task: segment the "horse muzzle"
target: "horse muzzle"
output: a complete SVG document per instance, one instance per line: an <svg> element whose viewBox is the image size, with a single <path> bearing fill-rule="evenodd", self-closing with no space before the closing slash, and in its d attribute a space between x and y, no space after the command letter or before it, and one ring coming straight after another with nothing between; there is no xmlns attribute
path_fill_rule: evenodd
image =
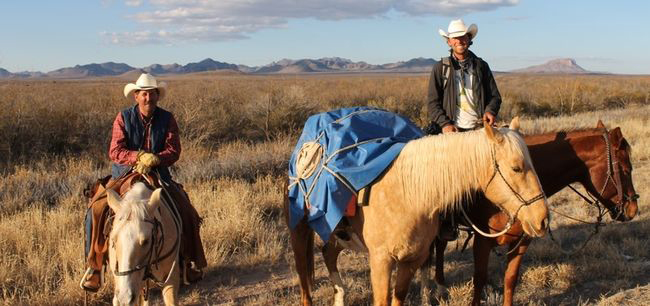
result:
<svg viewBox="0 0 650 306"><path fill-rule="evenodd" d="M115 295L113 299L113 304L114 306L123 305L135 305L137 300L137 295L133 293L133 291L129 289L125 289L127 290L119 290L121 291L115 293Z"/></svg>

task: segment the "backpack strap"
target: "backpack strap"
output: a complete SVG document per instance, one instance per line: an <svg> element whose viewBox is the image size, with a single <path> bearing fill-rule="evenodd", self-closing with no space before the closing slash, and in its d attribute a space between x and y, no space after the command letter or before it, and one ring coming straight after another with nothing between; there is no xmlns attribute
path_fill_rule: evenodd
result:
<svg viewBox="0 0 650 306"><path fill-rule="evenodd" d="M443 85L443 89L446 88L447 82L451 77L451 61L449 57L442 57L441 60L443 66L442 69Z"/></svg>

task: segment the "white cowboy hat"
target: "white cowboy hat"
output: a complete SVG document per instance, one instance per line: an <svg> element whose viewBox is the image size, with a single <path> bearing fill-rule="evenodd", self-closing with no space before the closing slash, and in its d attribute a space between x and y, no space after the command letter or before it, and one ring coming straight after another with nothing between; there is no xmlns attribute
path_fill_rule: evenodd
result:
<svg viewBox="0 0 650 306"><path fill-rule="evenodd" d="M124 88L124 94L126 98L130 97L133 92L137 90L143 90L158 89L159 93L159 100L163 99L166 93L167 84L164 82L157 82L154 76L150 74L146 73L142 73L135 83L131 83L127 84Z"/></svg>
<svg viewBox="0 0 650 306"><path fill-rule="evenodd" d="M447 39L451 38L464 36L465 34L469 34L470 40L475 38L478 31L476 24L472 24L467 28L462 19L458 19L451 21L448 27L448 33L443 31L442 29L439 29L439 33L443 38Z"/></svg>

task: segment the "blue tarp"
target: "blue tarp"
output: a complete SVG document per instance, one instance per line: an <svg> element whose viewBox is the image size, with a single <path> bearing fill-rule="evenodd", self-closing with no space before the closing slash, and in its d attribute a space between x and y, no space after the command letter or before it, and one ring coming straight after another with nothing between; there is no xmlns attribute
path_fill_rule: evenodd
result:
<svg viewBox="0 0 650 306"><path fill-rule="evenodd" d="M367 107L356 107L335 110L310 116L306 122L301 136L292 154L289 164L290 187L289 191L290 207L290 227L294 228L304 215L305 193L313 187L308 200L311 205L308 218L308 223L324 241L328 240L331 233L343 216L347 205L353 193L345 183L357 192L370 184L385 170L398 155L406 142L424 136L423 132L407 118L384 110ZM310 177L297 180L296 162L301 149L306 142L316 142L322 146L324 153L316 169ZM334 152L349 146L353 147L337 154ZM338 175L340 179L324 169L325 166Z"/></svg>

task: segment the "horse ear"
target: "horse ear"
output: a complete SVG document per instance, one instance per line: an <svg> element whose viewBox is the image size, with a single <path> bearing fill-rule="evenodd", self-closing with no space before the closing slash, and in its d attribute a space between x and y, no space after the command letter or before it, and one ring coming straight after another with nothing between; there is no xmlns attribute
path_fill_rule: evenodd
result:
<svg viewBox="0 0 650 306"><path fill-rule="evenodd" d="M599 118L596 128L599 128L604 129L605 127L605 126L601 120Z"/></svg>
<svg viewBox="0 0 650 306"><path fill-rule="evenodd" d="M160 205L162 200L162 194L161 196L162 188L156 188L158 189L154 190L149 200L148 205L148 209L150 213L154 212Z"/></svg>
<svg viewBox="0 0 650 306"><path fill-rule="evenodd" d="M614 143L615 148L620 149L621 147L622 142L624 138L623 139L622 133L620 127L618 127L611 131L610 132L610 133L613 145Z"/></svg>
<svg viewBox="0 0 650 306"><path fill-rule="evenodd" d="M487 136L490 140L496 143L501 143L503 139L503 134L502 136L499 132L489 125L485 125L484 129Z"/></svg>
<svg viewBox="0 0 650 306"><path fill-rule="evenodd" d="M107 195L107 201L110 208L115 212L116 212L120 209L122 199L118 193L111 189L106 189Z"/></svg>
<svg viewBox="0 0 650 306"><path fill-rule="evenodd" d="M509 128L518 132L520 128L520 121L518 116L515 116L511 121Z"/></svg>

